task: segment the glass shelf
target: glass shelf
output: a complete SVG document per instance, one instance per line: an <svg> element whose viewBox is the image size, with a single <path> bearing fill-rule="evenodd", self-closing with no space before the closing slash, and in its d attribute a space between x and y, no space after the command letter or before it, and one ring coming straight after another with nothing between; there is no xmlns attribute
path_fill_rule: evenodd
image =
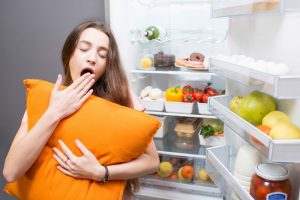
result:
<svg viewBox="0 0 300 200"><path fill-rule="evenodd" d="M179 182L165 179L156 178L152 176L146 176L141 179L142 185L144 186L148 186L157 187L161 189L181 191L181 192L190 193L196 195L196 194L201 195L206 195L210 196L221 197L222 195L221 190L218 188L216 186L213 182L197 181L193 181L189 183ZM198 198L199 200L199 195Z"/></svg>
<svg viewBox="0 0 300 200"><path fill-rule="evenodd" d="M285 75L283 76L273 75L245 67L235 64L216 59L212 58L210 61L210 71L218 75L225 77L256 89L271 95L278 99L293 99L300 98L300 90L292 90L291 87L292 86L300 85L300 74L292 75Z"/></svg>
<svg viewBox="0 0 300 200"><path fill-rule="evenodd" d="M198 71L186 70L182 70L179 68L173 68L170 70L163 70L155 68L154 69L148 70L141 70L137 69L135 70L131 70L131 73L140 74L158 74L175 75L182 75L195 76L200 79L205 80L211 80L211 78L214 74L207 71L209 70L203 71Z"/></svg>
<svg viewBox="0 0 300 200"><path fill-rule="evenodd" d="M217 186L219 187L226 196L226 199L233 199L232 194L233 190L237 196L239 196L240 199L245 200L254 200L247 190L245 190L234 176L231 169L233 164L234 158L236 156L230 155L230 147L228 146L221 146L217 147L212 147L207 149L206 169L209 175Z"/></svg>
<svg viewBox="0 0 300 200"><path fill-rule="evenodd" d="M205 159L206 147L199 144L198 133L199 131L197 130L192 138L188 138L178 137L174 131L173 130L169 130L167 134L162 138L154 138L154 142L158 151L158 153L162 155L179 156L188 157L192 158Z"/></svg>
<svg viewBox="0 0 300 200"><path fill-rule="evenodd" d="M217 118L213 115L209 115L193 114L188 114L178 113L162 112L149 111L145 111L145 113L153 115L166 116L172 116L185 117L200 118Z"/></svg>
<svg viewBox="0 0 300 200"><path fill-rule="evenodd" d="M212 5L212 17L216 18L219 17L226 17L242 15L250 14L263 13L283 13L288 12L299 11L300 6L300 2L297 0L229 0L225 1L215 1Z"/></svg>
<svg viewBox="0 0 300 200"><path fill-rule="evenodd" d="M229 103L230 99L228 95L213 97L209 99L209 109L215 116L221 120L229 127L246 140L250 143L267 157L270 161L277 162L300 163L300 158L299 154L300 148L300 139L284 140L273 140L268 136L259 130L254 126L243 119L234 113L229 109ZM252 137L254 137L260 142L254 142Z"/></svg>

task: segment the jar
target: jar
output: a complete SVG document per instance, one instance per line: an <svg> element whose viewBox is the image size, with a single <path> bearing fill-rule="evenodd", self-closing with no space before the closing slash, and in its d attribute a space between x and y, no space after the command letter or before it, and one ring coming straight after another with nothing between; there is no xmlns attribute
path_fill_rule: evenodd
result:
<svg viewBox="0 0 300 200"><path fill-rule="evenodd" d="M292 194L290 181L288 179L288 170L284 166L276 164L266 163L258 164L255 169L256 173L252 176L250 188L250 193L252 197L256 200L291 200L291 194Z"/></svg>
<svg viewBox="0 0 300 200"><path fill-rule="evenodd" d="M140 68L140 69L145 70L149 70L153 69L153 63L154 65L153 59L153 55L149 53L145 50L144 50L141 56L139 64Z"/></svg>

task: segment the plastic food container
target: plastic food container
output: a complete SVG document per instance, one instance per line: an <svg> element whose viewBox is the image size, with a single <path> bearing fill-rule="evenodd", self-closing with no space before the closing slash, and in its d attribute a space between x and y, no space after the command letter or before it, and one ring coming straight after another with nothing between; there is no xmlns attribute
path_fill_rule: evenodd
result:
<svg viewBox="0 0 300 200"><path fill-rule="evenodd" d="M252 176L250 188L250 193L252 197L256 200L263 200L261 199L268 200L278 199L283 200L291 200L291 194L292 194L290 181L288 179L288 175L289 175L288 171L284 166L276 164L266 163L262 163L264 164L258 164L256 167L255 171L256 173Z"/></svg>
<svg viewBox="0 0 300 200"><path fill-rule="evenodd" d="M199 103L198 101L197 106L198 104L198 110L199 114L208 114L209 115L213 113L209 112L209 108L208 103Z"/></svg>
<svg viewBox="0 0 300 200"><path fill-rule="evenodd" d="M163 111L164 109L164 101L163 99L155 100L142 99L143 105L144 105L146 110L151 111Z"/></svg>
<svg viewBox="0 0 300 200"><path fill-rule="evenodd" d="M190 103L184 102L170 102L166 101L165 104L165 108L167 112L178 113L191 114L193 112L193 108L194 102Z"/></svg>
<svg viewBox="0 0 300 200"><path fill-rule="evenodd" d="M166 135L167 131L167 127L169 119L170 118L166 116L160 117L162 116L154 116L157 118L161 121L161 126L158 130L154 136L156 138L162 138Z"/></svg>
<svg viewBox="0 0 300 200"><path fill-rule="evenodd" d="M204 138L202 135L198 134L199 136L199 141L200 145L212 146L216 146L225 145L225 139L224 134L220 134L220 136L215 136L213 135L207 138Z"/></svg>

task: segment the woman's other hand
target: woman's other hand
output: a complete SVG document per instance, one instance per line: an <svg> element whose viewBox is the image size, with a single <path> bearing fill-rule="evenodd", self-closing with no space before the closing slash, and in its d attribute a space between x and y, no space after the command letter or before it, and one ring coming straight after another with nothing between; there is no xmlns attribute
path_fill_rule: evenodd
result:
<svg viewBox="0 0 300 200"><path fill-rule="evenodd" d="M78 140L74 141L76 145L82 153L83 154L81 157L77 157L65 144L65 143L60 140L59 139L59 144L62 148L63 152L56 148L55 147L53 148L55 153L54 158L59 164L57 167L61 172L65 174L76 178L87 179L91 179L97 181L99 181L103 179L105 175L105 170L103 166L102 166L94 155Z"/></svg>
<svg viewBox="0 0 300 200"><path fill-rule="evenodd" d="M94 90L90 89L94 83L94 74L87 73L85 74L79 78L69 86L63 90L59 90L60 85L61 87L62 81L62 76L58 74L58 77L54 87L52 91L49 105L48 110L49 111L55 114L56 117L60 120L72 114L77 111L86 100L92 95L93 91Z"/></svg>

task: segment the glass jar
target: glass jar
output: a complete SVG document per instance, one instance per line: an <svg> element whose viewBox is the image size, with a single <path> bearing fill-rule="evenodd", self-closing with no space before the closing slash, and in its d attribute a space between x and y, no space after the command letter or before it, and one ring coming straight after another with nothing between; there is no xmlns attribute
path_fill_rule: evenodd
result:
<svg viewBox="0 0 300 200"><path fill-rule="evenodd" d="M250 188L250 193L252 197L256 200L291 200L291 194L292 194L290 181L288 179L288 171L284 166L276 164L266 163L262 163L264 164L258 164L255 169L256 173L252 176Z"/></svg>
<svg viewBox="0 0 300 200"><path fill-rule="evenodd" d="M144 50L140 59L139 66L141 67L139 68L145 70L149 70L153 69L153 55L149 53L145 50Z"/></svg>

